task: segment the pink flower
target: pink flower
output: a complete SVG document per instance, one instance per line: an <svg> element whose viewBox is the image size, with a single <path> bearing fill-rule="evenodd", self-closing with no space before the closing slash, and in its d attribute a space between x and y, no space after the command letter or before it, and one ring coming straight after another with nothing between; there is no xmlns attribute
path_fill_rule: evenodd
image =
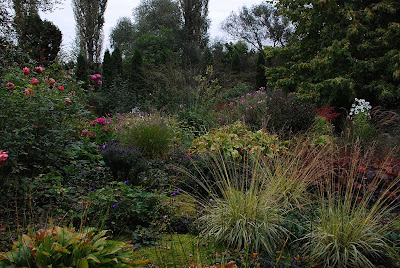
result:
<svg viewBox="0 0 400 268"><path fill-rule="evenodd" d="M56 82L53 78L50 78L49 81L50 86L54 86Z"/></svg>
<svg viewBox="0 0 400 268"><path fill-rule="evenodd" d="M98 80L98 85L102 85L102 81L100 80Z"/></svg>
<svg viewBox="0 0 400 268"><path fill-rule="evenodd" d="M43 73L44 69L42 66L38 66L40 67L36 67L35 66L34 71L38 73Z"/></svg>
<svg viewBox="0 0 400 268"><path fill-rule="evenodd" d="M82 135L86 135L88 132L88 130L86 129L82 131Z"/></svg>
<svg viewBox="0 0 400 268"><path fill-rule="evenodd" d="M58 89L61 91L64 91L64 87L60 85L59 87L58 85Z"/></svg>
<svg viewBox="0 0 400 268"><path fill-rule="evenodd" d="M1 164L7 160L8 156L8 151L6 151L0 150L0 164Z"/></svg>
<svg viewBox="0 0 400 268"><path fill-rule="evenodd" d="M28 95L33 95L34 91L34 90L28 87L28 88L25 89L25 95L30 96Z"/></svg>
<svg viewBox="0 0 400 268"><path fill-rule="evenodd" d="M22 71L24 75L29 75L30 73L30 69L28 67L24 67Z"/></svg>
<svg viewBox="0 0 400 268"><path fill-rule="evenodd" d="M96 78L99 79L101 78L101 75L99 74L95 74Z"/></svg>
<svg viewBox="0 0 400 268"><path fill-rule="evenodd" d="M6 85L6 87L10 89L14 89L14 84L10 82L9 81Z"/></svg>
<svg viewBox="0 0 400 268"><path fill-rule="evenodd" d="M96 123L101 124L106 124L106 119L101 117L102 118L97 118L96 121Z"/></svg>
<svg viewBox="0 0 400 268"><path fill-rule="evenodd" d="M95 75L91 75L91 78L94 80L98 79L97 78L97 76Z"/></svg>
<svg viewBox="0 0 400 268"><path fill-rule="evenodd" d="M29 82L33 85L38 85L39 84L39 80L34 77L33 77L31 81Z"/></svg>
<svg viewBox="0 0 400 268"><path fill-rule="evenodd" d="M70 104L72 102L70 98L64 98L66 104Z"/></svg>

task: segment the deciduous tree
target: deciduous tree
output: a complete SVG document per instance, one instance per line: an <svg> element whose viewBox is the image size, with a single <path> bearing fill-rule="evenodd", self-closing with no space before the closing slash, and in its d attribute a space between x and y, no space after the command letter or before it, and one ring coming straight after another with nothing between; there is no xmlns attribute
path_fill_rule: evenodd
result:
<svg viewBox="0 0 400 268"><path fill-rule="evenodd" d="M101 54L103 38L102 31L104 23L104 15L106 8L107 0L72 0L72 4L74 12L76 24L76 32L79 45L80 51L86 54L88 61L89 70L93 72L97 69L96 65L100 62L100 54Z"/></svg>

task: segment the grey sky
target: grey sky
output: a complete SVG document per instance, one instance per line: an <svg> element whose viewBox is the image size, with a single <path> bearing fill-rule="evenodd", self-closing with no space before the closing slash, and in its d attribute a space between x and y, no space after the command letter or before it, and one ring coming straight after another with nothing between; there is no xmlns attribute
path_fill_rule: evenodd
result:
<svg viewBox="0 0 400 268"><path fill-rule="evenodd" d="M254 4L258 4L263 2L263 0L209 0L209 18L211 19L210 34L212 40L219 37L223 38L226 37L220 29L221 22L233 11L238 11L243 5L250 6ZM42 14L42 18L52 21L55 25L59 27L63 35L63 46L68 48L75 38L75 22L70 0L65 0L64 4L60 7L63 9L58 9L53 12L54 13ZM116 24L119 18L124 17L130 17L132 20L132 10L139 5L140 0L108 0L105 16L105 22L104 29L105 41L104 48L108 47L108 42L110 31Z"/></svg>

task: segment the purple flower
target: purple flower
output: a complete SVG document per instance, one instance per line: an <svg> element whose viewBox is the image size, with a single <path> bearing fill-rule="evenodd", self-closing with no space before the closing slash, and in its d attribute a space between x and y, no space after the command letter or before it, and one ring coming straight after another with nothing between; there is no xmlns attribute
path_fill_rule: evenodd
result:
<svg viewBox="0 0 400 268"><path fill-rule="evenodd" d="M95 189L96 188L92 187L91 186L90 191L95 191Z"/></svg>
<svg viewBox="0 0 400 268"><path fill-rule="evenodd" d="M211 203L214 202L214 201L211 197L209 200Z"/></svg>
<svg viewBox="0 0 400 268"><path fill-rule="evenodd" d="M117 209L117 204L116 202L113 206L113 209Z"/></svg>
<svg viewBox="0 0 400 268"><path fill-rule="evenodd" d="M128 184L130 182L127 180L126 179L125 184Z"/></svg>
<svg viewBox="0 0 400 268"><path fill-rule="evenodd" d="M175 190L173 193L174 198L177 194L177 192Z"/></svg>

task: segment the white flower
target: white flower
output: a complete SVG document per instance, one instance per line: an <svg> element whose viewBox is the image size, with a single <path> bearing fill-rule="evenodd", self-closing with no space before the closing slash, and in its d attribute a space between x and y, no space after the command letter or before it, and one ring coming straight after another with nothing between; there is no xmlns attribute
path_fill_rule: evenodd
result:
<svg viewBox="0 0 400 268"><path fill-rule="evenodd" d="M358 114L359 112L357 109L354 113L354 114Z"/></svg>

